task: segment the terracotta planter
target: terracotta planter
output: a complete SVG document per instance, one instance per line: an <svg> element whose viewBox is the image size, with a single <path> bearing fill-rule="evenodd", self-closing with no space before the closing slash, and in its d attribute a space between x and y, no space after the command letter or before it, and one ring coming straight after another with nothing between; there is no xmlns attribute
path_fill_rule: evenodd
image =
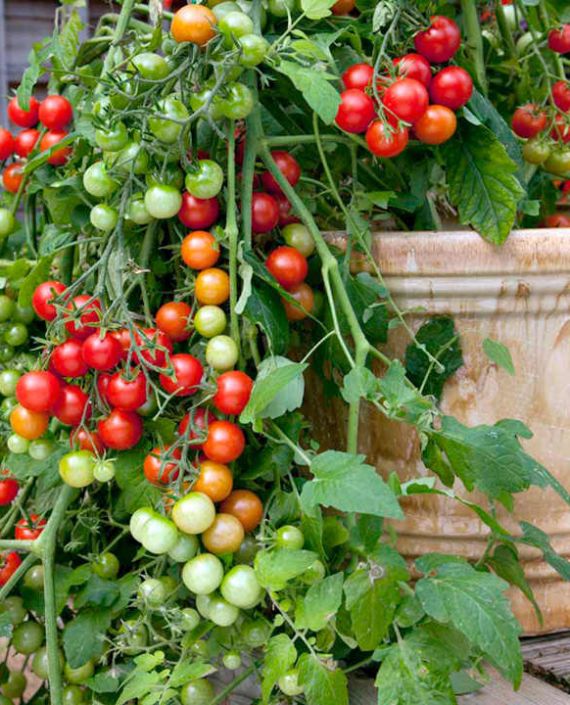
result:
<svg viewBox="0 0 570 705"><path fill-rule="evenodd" d="M515 231L502 248L491 246L474 233L466 231L431 233L384 233L374 236L374 255L398 304L403 310L424 309L410 319L415 329L433 314L452 314L461 337L465 364L446 385L441 408L468 425L491 423L506 417L522 419L534 432L534 438L524 443L529 453L546 466L566 488L570 486L570 229ZM400 550L410 559L431 551L456 553L475 560L483 551L487 530L468 509L444 497L414 497L406 503L407 520L396 523ZM369 406L363 408L359 442L361 450L383 475L396 470L403 480L427 473L420 459L417 436L412 428L389 421ZM511 592L514 610L526 633L546 632L570 627L570 583L564 583L532 548L520 547L527 575L545 617L541 627L529 602L517 591ZM517 497L514 518L504 512L500 519L513 529L519 519L533 522L550 535L556 551L570 558L570 508L552 491L533 490ZM345 432L341 406L312 400L309 392L309 411L323 444ZM482 341L489 336L510 348L517 375L512 377L492 363L482 351ZM402 328L394 330L385 351L392 356L401 356L409 342ZM342 236L333 234L330 239L342 246Z"/></svg>

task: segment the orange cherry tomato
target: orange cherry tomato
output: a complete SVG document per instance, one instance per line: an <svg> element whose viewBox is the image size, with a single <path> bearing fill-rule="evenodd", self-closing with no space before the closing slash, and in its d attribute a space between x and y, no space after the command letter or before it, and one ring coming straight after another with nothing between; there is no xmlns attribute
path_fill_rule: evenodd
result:
<svg viewBox="0 0 570 705"><path fill-rule="evenodd" d="M246 532L251 532L260 524L263 516L263 505L259 497L249 490L235 490L229 496L220 506L221 513L230 514L238 519Z"/></svg>
<svg viewBox="0 0 570 705"><path fill-rule="evenodd" d="M231 493L233 486L233 476L229 467L223 464L208 460L203 460L199 466L200 473L192 489L205 494L214 502L220 502L226 499Z"/></svg>
<svg viewBox="0 0 570 705"><path fill-rule="evenodd" d="M199 303L205 305L219 305L225 302L229 298L230 290L230 282L228 274L223 270L216 268L202 270L196 279L195 286L195 295Z"/></svg>
<svg viewBox="0 0 570 705"><path fill-rule="evenodd" d="M295 300L299 305L297 306L282 298L286 315L289 321L299 321L304 319L312 311L314 304L314 296L312 288L304 282L289 290L288 292Z"/></svg>
<svg viewBox="0 0 570 705"><path fill-rule="evenodd" d="M451 138L455 132L457 127L457 119L455 114L451 109L441 105L430 105L422 117L414 124L413 129L416 136L419 140L425 144L434 145L442 144Z"/></svg>
<svg viewBox="0 0 570 705"><path fill-rule="evenodd" d="M155 320L158 329L164 333L173 341L179 342L187 339L190 335L189 321L192 311L189 305L181 301L176 302L172 301L165 304L157 311Z"/></svg>
<svg viewBox="0 0 570 705"><path fill-rule="evenodd" d="M211 10L203 5L198 5L190 4L181 8L176 12L171 25L171 32L175 41L179 43L186 42L190 42L202 47L215 36L216 30L217 18Z"/></svg>
<svg viewBox="0 0 570 705"><path fill-rule="evenodd" d="M239 549L243 541L245 535L244 528L238 518L228 514L220 513L216 515L213 523L201 536L202 542L207 551L216 555L220 555L233 553Z"/></svg>
<svg viewBox="0 0 570 705"><path fill-rule="evenodd" d="M355 8L356 2L355 0L337 0L337 2L332 6L331 10L334 15L339 16L344 16L349 14Z"/></svg>
<svg viewBox="0 0 570 705"><path fill-rule="evenodd" d="M15 162L6 167L2 175L3 186L9 193L17 193L23 179L23 164L20 162Z"/></svg>
<svg viewBox="0 0 570 705"><path fill-rule="evenodd" d="M18 404L12 411L10 415L10 424L13 431L20 436L30 441L40 438L47 430L49 423L49 414L44 412L33 412Z"/></svg>
<svg viewBox="0 0 570 705"><path fill-rule="evenodd" d="M220 257L220 251L215 238L209 231L198 230L188 234L184 239L181 246L181 255L184 262L193 269L202 270L214 266Z"/></svg>

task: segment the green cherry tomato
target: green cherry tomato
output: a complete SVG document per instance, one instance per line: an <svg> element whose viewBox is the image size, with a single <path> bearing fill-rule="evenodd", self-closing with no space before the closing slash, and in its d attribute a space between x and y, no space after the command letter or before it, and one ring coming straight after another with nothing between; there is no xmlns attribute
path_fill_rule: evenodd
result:
<svg viewBox="0 0 570 705"><path fill-rule="evenodd" d="M179 624L180 628L185 631L191 631L195 629L201 621L200 616L196 610L192 608L183 608L180 613L180 617Z"/></svg>
<svg viewBox="0 0 570 705"><path fill-rule="evenodd" d="M40 461L45 460L51 456L54 450L55 445L50 439L38 439L37 440L31 441L28 448L28 454L32 459Z"/></svg>
<svg viewBox="0 0 570 705"><path fill-rule="evenodd" d="M12 321L22 323L28 325L34 321L35 315L33 308L30 306L21 306L17 303L12 315Z"/></svg>
<svg viewBox="0 0 570 705"><path fill-rule="evenodd" d="M222 659L224 667L230 670L236 670L240 668L242 664L242 660L240 654L234 651L224 654L223 659Z"/></svg>
<svg viewBox="0 0 570 705"><path fill-rule="evenodd" d="M62 705L85 705L84 692L78 685L68 685L63 688L62 695Z"/></svg>
<svg viewBox="0 0 570 705"><path fill-rule="evenodd" d="M0 363L4 363L8 362L14 358L15 352L14 347L6 343L0 342Z"/></svg>
<svg viewBox="0 0 570 705"><path fill-rule="evenodd" d="M27 615L27 611L23 604L23 598L13 595L6 598L0 606L0 613L7 614L11 624L15 626L23 622Z"/></svg>
<svg viewBox="0 0 570 705"><path fill-rule="evenodd" d="M249 88L243 84L238 82L229 84L227 95L223 99L221 105L222 114L229 119L236 120L244 119L252 112L254 105L254 101L253 94Z"/></svg>
<svg viewBox="0 0 570 705"><path fill-rule="evenodd" d="M37 565L33 566L25 573L23 581L25 586L32 590L39 591L43 590L44 584L44 569L42 563Z"/></svg>
<svg viewBox="0 0 570 705"><path fill-rule="evenodd" d="M96 461L93 471L95 480L104 483L110 482L115 476L116 472L114 463L112 459L102 459Z"/></svg>
<svg viewBox="0 0 570 705"><path fill-rule="evenodd" d="M15 347L23 345L28 339L28 329L23 323L13 323L4 333L4 341L9 345Z"/></svg>
<svg viewBox="0 0 570 705"><path fill-rule="evenodd" d="M199 161L195 168L190 172L186 174L185 181L186 190L193 196L200 199L208 199L217 196L223 186L224 176L222 168L212 160L207 159Z"/></svg>
<svg viewBox="0 0 570 705"><path fill-rule="evenodd" d="M154 415L158 409L158 403L156 397L154 393L150 393L147 399L144 404L140 406L136 409L136 413L140 416L145 417L149 417Z"/></svg>
<svg viewBox="0 0 570 705"><path fill-rule="evenodd" d="M17 434L11 434L7 440L7 446L10 451L15 454L22 454L27 452L29 447L30 442L26 439L22 437Z"/></svg>
<svg viewBox="0 0 570 705"><path fill-rule="evenodd" d="M146 181L148 186L167 184L181 190L184 183L184 174L177 163L171 162L166 164L166 168L162 168L159 170L154 170L146 174Z"/></svg>
<svg viewBox="0 0 570 705"><path fill-rule="evenodd" d="M61 458L59 462L59 474L63 481L70 486L76 488L82 488L91 484L94 480L95 455L90 451L86 450L80 450L68 453Z"/></svg>
<svg viewBox="0 0 570 705"><path fill-rule="evenodd" d="M304 687L299 682L299 672L295 668L287 672L278 679L278 686L282 693L287 696L292 697L300 695L304 692Z"/></svg>
<svg viewBox="0 0 570 705"><path fill-rule="evenodd" d="M4 238L11 234L15 230L16 224L16 220L14 216L9 209L5 208L0 208L0 238Z"/></svg>
<svg viewBox="0 0 570 705"><path fill-rule="evenodd" d="M141 583L138 590L138 597L145 602L149 607L153 608L161 606L165 602L167 595L167 591L165 585L160 580L153 578L148 578Z"/></svg>
<svg viewBox="0 0 570 705"><path fill-rule="evenodd" d="M219 335L226 329L227 323L227 318L225 312L220 307L213 305L204 305L195 314L193 323L196 331L202 336L206 338L212 338Z"/></svg>
<svg viewBox="0 0 570 705"><path fill-rule="evenodd" d="M220 119L225 115L222 111L222 100L219 96L214 94L213 87L207 85L201 90L190 95L190 105L193 110L197 111L209 103L207 111L211 119L216 120Z"/></svg>
<svg viewBox="0 0 570 705"><path fill-rule="evenodd" d="M149 80L157 80L164 79L170 72L170 66L164 57L151 52L144 52L133 57L132 63L142 78Z"/></svg>
<svg viewBox="0 0 570 705"><path fill-rule="evenodd" d="M174 95L159 101L156 111L149 120L149 127L151 131L158 140L167 144L173 144L178 138L183 126L182 123L189 119L189 113L184 104Z"/></svg>
<svg viewBox="0 0 570 705"><path fill-rule="evenodd" d="M270 14L276 17L284 18L294 11L295 7L295 0L268 0L267 8Z"/></svg>
<svg viewBox="0 0 570 705"><path fill-rule="evenodd" d="M0 372L0 394L6 397L14 396L17 384L21 374L19 371L11 369L7 369Z"/></svg>
<svg viewBox="0 0 570 705"><path fill-rule="evenodd" d="M551 173L558 176L565 176L570 174L570 150L556 150L551 153L544 163L544 168Z"/></svg>
<svg viewBox="0 0 570 705"><path fill-rule="evenodd" d="M130 174L131 172L136 175L144 174L148 168L149 158L147 152L143 149L141 145L136 142L130 142L116 154L113 154L112 165L116 170L123 174Z"/></svg>
<svg viewBox="0 0 570 705"><path fill-rule="evenodd" d="M237 564L251 564L253 561L260 548L254 537L250 535L246 535L238 550L234 555L234 559Z"/></svg>
<svg viewBox="0 0 570 705"><path fill-rule="evenodd" d="M220 372L229 370L233 368L237 362L239 356L239 352L236 344L231 337L224 335L219 335L210 339L206 347L205 356L208 363L213 369Z"/></svg>
<svg viewBox="0 0 570 705"><path fill-rule="evenodd" d="M84 172L82 181L85 189L88 193L96 198L105 198L114 192L119 184L108 175L104 161L98 161L93 164Z"/></svg>
<svg viewBox="0 0 570 705"><path fill-rule="evenodd" d="M213 595L196 595L196 608L200 615L205 619L209 619L209 610Z"/></svg>
<svg viewBox="0 0 570 705"><path fill-rule="evenodd" d="M303 548L304 542L304 536L300 529L291 525L282 526L277 532L276 539L276 545L280 548L288 550L299 550Z"/></svg>
<svg viewBox="0 0 570 705"><path fill-rule="evenodd" d="M37 650L34 655L31 664L31 669L40 679L47 680L49 675L48 664L48 651L46 646L43 646ZM62 653L58 650L58 658L61 669L64 664L64 658Z"/></svg>
<svg viewBox="0 0 570 705"><path fill-rule="evenodd" d="M176 562L185 563L196 555L199 545L198 539L193 535L179 534L177 541L173 548L168 553L169 557Z"/></svg>
<svg viewBox="0 0 570 705"><path fill-rule="evenodd" d="M119 572L120 566L119 560L115 554L107 551L100 554L91 564L92 571L101 578L109 580L114 580L117 576Z"/></svg>
<svg viewBox="0 0 570 705"><path fill-rule="evenodd" d="M137 225L146 225L152 222L153 218L148 211L143 198L141 197L134 197L130 199L127 207L126 218Z"/></svg>
<svg viewBox="0 0 570 705"><path fill-rule="evenodd" d="M21 671L10 671L8 678L1 686L2 692L7 698L19 698L23 693L27 684L27 678Z"/></svg>
<svg viewBox="0 0 570 705"><path fill-rule="evenodd" d="M146 191L144 201L145 206L149 214L156 219L166 219L176 216L182 205L182 197L180 191L173 186L165 185L153 185Z"/></svg>
<svg viewBox="0 0 570 705"><path fill-rule="evenodd" d="M325 567L320 560L316 560L308 570L303 573L300 577L303 582L310 585L321 580L325 577L326 572Z"/></svg>
<svg viewBox="0 0 570 705"><path fill-rule="evenodd" d="M82 684L94 674L95 669L93 661L89 660L84 664L76 668L71 667L69 663L65 663L64 668L64 676L66 681L71 684L78 685Z"/></svg>
<svg viewBox="0 0 570 705"><path fill-rule="evenodd" d="M241 52L239 57L239 61L241 65L247 68L251 68L256 66L263 62L267 54L269 47L269 43L262 37L252 33L240 37L237 42Z"/></svg>
<svg viewBox="0 0 570 705"><path fill-rule="evenodd" d="M122 651L128 655L132 655L140 653L148 643L148 632L146 626L138 620L132 619L123 622L119 630L117 637L117 644Z"/></svg>
<svg viewBox="0 0 570 705"><path fill-rule="evenodd" d="M120 74L116 76L120 90L121 91L113 91L109 97L110 105L117 110L122 110L127 107L136 96L137 92L137 88L136 81L130 80L130 77L126 74Z"/></svg>
<svg viewBox="0 0 570 705"><path fill-rule="evenodd" d="M263 592L254 571L250 566L244 565L237 565L230 570L225 576L222 583L220 591L226 601L235 606L244 609L250 609L256 605L260 601Z"/></svg>
<svg viewBox="0 0 570 705"><path fill-rule="evenodd" d="M211 682L206 679L202 678L193 680L182 686L180 693L180 698L183 705L209 705L215 699L215 690Z"/></svg>
<svg viewBox="0 0 570 705"><path fill-rule="evenodd" d="M309 230L305 225L298 223L294 223L286 226L282 229L282 234L287 245L296 249L305 257L309 257L315 251L315 245L314 240Z"/></svg>
<svg viewBox="0 0 570 705"><path fill-rule="evenodd" d="M247 15L239 10L238 11L230 12L226 14L219 20L218 27L220 31L225 37L225 44L230 47L233 46L233 38L238 38L251 33L254 31L254 25L252 19Z"/></svg>
<svg viewBox="0 0 570 705"><path fill-rule="evenodd" d="M241 627L241 635L245 643L252 648L259 648L265 644L266 644L271 632L271 626L263 620L259 619L247 619Z"/></svg>
<svg viewBox="0 0 570 705"><path fill-rule="evenodd" d="M142 544L147 551L158 555L168 553L176 544L178 537L178 532L175 525L172 521L154 513L142 527Z"/></svg>
<svg viewBox="0 0 570 705"><path fill-rule="evenodd" d="M551 152L551 148L550 145L543 141L536 139L532 139L525 143L522 149L522 153L526 162L533 164L543 164L549 156Z"/></svg>
<svg viewBox="0 0 570 705"><path fill-rule="evenodd" d="M172 519L175 525L183 532L187 534L200 534L207 530L213 523L216 515L215 506L210 497L201 492L190 492L175 503L172 512Z"/></svg>
<svg viewBox="0 0 570 705"><path fill-rule="evenodd" d="M9 297L5 295L0 295L0 322L5 322L12 318L15 310L16 306L15 302Z"/></svg>
<svg viewBox="0 0 570 705"><path fill-rule="evenodd" d="M136 510L130 518L130 532L134 539L140 543L142 541L143 529L146 524L155 514L154 510L148 507L144 507Z"/></svg>
<svg viewBox="0 0 570 705"><path fill-rule="evenodd" d="M173 577L169 575L160 576L159 580L164 587L166 592L166 599L168 599L174 595L178 589L180 583Z"/></svg>
<svg viewBox="0 0 570 705"><path fill-rule="evenodd" d="M213 592L219 587L222 582L224 574L223 565L219 558L212 554L204 553L192 559L185 564L182 571L182 579L187 588L192 592L198 595L207 595Z"/></svg>
<svg viewBox="0 0 570 705"><path fill-rule="evenodd" d="M120 121L106 128L95 130L95 140L98 146L105 152L117 152L123 149L128 143L129 139L127 129L123 122Z"/></svg>
<svg viewBox="0 0 570 705"><path fill-rule="evenodd" d="M90 223L97 229L106 232L111 232L116 227L119 216L118 212L113 208L105 204L98 204L91 209L90 214Z"/></svg>
<svg viewBox="0 0 570 705"><path fill-rule="evenodd" d="M236 622L239 616L239 609L222 598L216 596L211 599L208 609L209 620L213 622L216 625L222 627L226 627L230 626Z"/></svg>
<svg viewBox="0 0 570 705"><path fill-rule="evenodd" d="M237 12L241 12L239 5L235 2L229 1L225 1L217 4L211 9L219 22L229 13Z"/></svg>
<svg viewBox="0 0 570 705"><path fill-rule="evenodd" d="M44 630L36 621L26 621L19 625L14 631L12 637L12 645L18 653L27 655L35 652L43 644L44 638Z"/></svg>
<svg viewBox="0 0 570 705"><path fill-rule="evenodd" d="M0 404L0 414L3 418L7 419L12 411L18 404L17 400L13 397L8 397L3 400Z"/></svg>

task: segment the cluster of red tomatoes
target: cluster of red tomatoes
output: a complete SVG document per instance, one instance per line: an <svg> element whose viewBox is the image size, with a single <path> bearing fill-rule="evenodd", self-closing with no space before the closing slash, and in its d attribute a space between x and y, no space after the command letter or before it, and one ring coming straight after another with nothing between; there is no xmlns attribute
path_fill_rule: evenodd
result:
<svg viewBox="0 0 570 705"><path fill-rule="evenodd" d="M22 129L15 137L8 129L0 128L0 160L4 161L15 155L18 159L4 169L2 177L4 188L13 194L19 190L22 179L23 159L27 158L39 147L40 151L47 151L56 145L68 135L66 128L73 119L73 109L70 103L65 97L58 95L49 95L41 103L31 96L28 110L24 110L20 105L16 96L11 99L8 105L8 116L13 123ZM51 152L47 162L57 167L66 163L71 151L71 147L62 147ZM42 130L37 129L38 122L41 123Z"/></svg>
<svg viewBox="0 0 570 705"><path fill-rule="evenodd" d="M455 112L468 102L473 92L473 82L468 72L457 66L447 66L432 74L432 64L441 64L450 60L461 46L460 28L451 18L434 16L429 27L415 35L416 52L393 59L394 80L387 75L376 76L376 87L381 99L380 106L375 102L372 88L375 72L373 67L367 64L357 64L350 67L343 73L342 79L346 90L341 93L341 100L335 123L347 133L366 133L366 141L372 153L380 157L394 157L404 151L410 139L410 132L423 143L433 145L441 144L451 138L457 127Z"/></svg>

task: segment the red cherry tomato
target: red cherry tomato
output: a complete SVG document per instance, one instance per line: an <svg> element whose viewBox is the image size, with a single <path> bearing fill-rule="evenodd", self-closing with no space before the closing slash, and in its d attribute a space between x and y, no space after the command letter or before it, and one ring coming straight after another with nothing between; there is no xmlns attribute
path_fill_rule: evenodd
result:
<svg viewBox="0 0 570 705"><path fill-rule="evenodd" d="M565 81L557 81L552 88L552 94L555 105L564 112L570 111L570 84Z"/></svg>
<svg viewBox="0 0 570 705"><path fill-rule="evenodd" d="M108 405L110 405L107 396L108 387L111 379L112 375L105 373L101 373L103 374L98 375L96 383L98 392L100 399Z"/></svg>
<svg viewBox="0 0 570 705"><path fill-rule="evenodd" d="M554 125L549 135L554 139L562 142L565 144L570 142L570 118L565 118L562 114L557 114L554 121Z"/></svg>
<svg viewBox="0 0 570 705"><path fill-rule="evenodd" d="M550 30L548 37L548 45L550 49L559 54L565 54L570 52L570 24L568 23L563 25L559 28Z"/></svg>
<svg viewBox="0 0 570 705"><path fill-rule="evenodd" d="M376 116L376 111L373 99L361 90L357 89L349 89L342 92L340 96L340 103L335 120L336 124L345 131L351 133L361 133L365 131L370 123Z"/></svg>
<svg viewBox="0 0 570 705"><path fill-rule="evenodd" d="M355 8L356 4L356 0L337 0L331 8L332 13L336 16L345 16L349 14Z"/></svg>
<svg viewBox="0 0 570 705"><path fill-rule="evenodd" d="M126 378L121 371L112 375L108 382L106 390L106 399L111 406L126 411L135 411L146 402L148 397L146 376L141 371L137 371L131 379Z"/></svg>
<svg viewBox="0 0 570 705"><path fill-rule="evenodd" d="M252 231L257 234L269 232L277 226L279 219L279 207L275 197L269 194L260 192L255 192L252 196Z"/></svg>
<svg viewBox="0 0 570 705"><path fill-rule="evenodd" d="M292 208L290 203L286 197L282 194L275 194L274 197L278 205L279 212L278 227L284 227L289 224L300 222L300 219L296 216L292 214Z"/></svg>
<svg viewBox="0 0 570 705"><path fill-rule="evenodd" d="M570 216L558 213L544 217L544 226L550 228L570 228Z"/></svg>
<svg viewBox="0 0 570 705"><path fill-rule="evenodd" d="M209 425L206 439L202 447L207 458L219 463L227 464L237 459L242 453L245 447L245 437L241 429L235 424L231 422L222 420L215 420Z"/></svg>
<svg viewBox="0 0 570 705"><path fill-rule="evenodd" d="M66 288L63 283L56 281L46 281L36 287L32 299L32 306L36 314L40 318L47 321L55 320L57 313L56 309L52 302L64 292Z"/></svg>
<svg viewBox="0 0 570 705"><path fill-rule="evenodd" d="M418 33L414 39L415 47L418 52L432 63L442 63L451 59L459 48L461 41L461 36L459 28L455 21L450 18L443 16L433 16L429 28Z"/></svg>
<svg viewBox="0 0 570 705"><path fill-rule="evenodd" d="M371 152L377 156L387 158L395 157L405 150L409 140L409 133L407 127L393 128L388 132L381 120L375 120L369 127L366 133L366 141Z"/></svg>
<svg viewBox="0 0 570 705"><path fill-rule="evenodd" d="M17 155L24 158L29 156L36 146L40 137L40 133L37 129L31 128L22 131L16 135L14 143L15 151Z"/></svg>
<svg viewBox="0 0 570 705"><path fill-rule="evenodd" d="M20 519L16 524L14 535L17 540L34 540L40 536L44 529L47 523L45 519L36 514L29 514L29 523L27 518Z"/></svg>
<svg viewBox="0 0 570 705"><path fill-rule="evenodd" d="M385 92L382 100L383 104L390 112L401 120L412 124L422 117L428 107L429 101L429 96L426 87L417 80L409 78L403 78L397 80L388 87Z"/></svg>
<svg viewBox="0 0 570 705"><path fill-rule="evenodd" d="M22 561L18 553L14 552L0 554L0 586L4 586L16 571L21 564Z"/></svg>
<svg viewBox="0 0 570 705"><path fill-rule="evenodd" d="M89 401L89 397L81 388L76 385L66 385L61 390L60 395L53 408L53 413L60 422L66 425L76 426L90 418L91 414L91 406Z"/></svg>
<svg viewBox="0 0 570 705"><path fill-rule="evenodd" d="M177 479L179 475L179 464L170 460L172 457L175 461L181 459L181 451L178 447L168 453L168 448L162 449L156 446L145 458L143 465L143 471L146 478L151 483L156 485L167 484L172 481Z"/></svg>
<svg viewBox="0 0 570 705"><path fill-rule="evenodd" d="M4 128L0 128L0 161L3 161L9 158L14 153L15 149L15 141L10 131Z"/></svg>
<svg viewBox="0 0 570 705"><path fill-rule="evenodd" d="M51 130L61 130L67 126L71 121L73 117L73 109L71 104L65 97L58 95L49 95L40 103L38 116L41 123L47 128Z"/></svg>
<svg viewBox="0 0 570 705"><path fill-rule="evenodd" d="M104 453L105 447L97 431L93 430L87 430L81 427L75 430L70 436L70 447L89 451L98 455L102 455Z"/></svg>
<svg viewBox="0 0 570 705"><path fill-rule="evenodd" d="M206 229L213 225L218 219L220 210L218 201L216 197L205 199L198 199L187 192L182 193L182 205L178 214L178 217L182 224L193 230L199 230Z"/></svg>
<svg viewBox="0 0 570 705"><path fill-rule="evenodd" d="M171 355L171 363L174 373L172 377L164 373L159 376L160 383L165 391L176 396L189 396L197 392L198 388L203 376L203 367L200 361L192 355L184 353Z"/></svg>
<svg viewBox="0 0 570 705"><path fill-rule="evenodd" d="M173 345L170 337L161 331L154 328L145 328L135 334L135 340L141 351L133 354L133 360L137 363L142 362L139 358L156 367L161 368L166 367L167 355L173 352Z"/></svg>
<svg viewBox="0 0 570 705"><path fill-rule="evenodd" d="M371 86L374 74L374 70L372 66L364 63L359 63L353 65L346 69L342 75L342 79L345 89L358 89L363 90L370 86Z"/></svg>
<svg viewBox="0 0 570 705"><path fill-rule="evenodd" d="M18 493L19 489L19 483L14 479L12 478L0 479L0 506L5 506L11 504L16 497Z"/></svg>
<svg viewBox="0 0 570 705"><path fill-rule="evenodd" d="M432 80L431 66L426 58L419 54L414 53L410 53L401 57L397 57L393 59L393 63L396 68L399 76L416 80L420 82L427 88Z"/></svg>
<svg viewBox="0 0 570 705"><path fill-rule="evenodd" d="M20 162L14 162L5 168L2 177L3 185L6 191L16 194L20 188L23 178L23 164Z"/></svg>
<svg viewBox="0 0 570 705"><path fill-rule="evenodd" d="M22 109L19 104L16 95L9 101L7 112L10 120L19 127L28 128L35 126L38 122L39 102L32 96L29 102L29 108L27 111Z"/></svg>
<svg viewBox="0 0 570 705"><path fill-rule="evenodd" d="M82 356L84 361L90 368L102 371L110 370L118 364L122 357L123 350L118 340L109 333L105 333L102 339L99 333L93 333L84 340L82 347Z"/></svg>
<svg viewBox="0 0 570 705"><path fill-rule="evenodd" d="M419 140L425 144L434 145L442 144L452 137L456 130L457 126L457 119L455 113L449 108L439 105L430 105L420 120L415 123L414 128L415 135Z"/></svg>
<svg viewBox="0 0 570 705"><path fill-rule="evenodd" d="M19 403L25 408L31 411L40 412L48 412L53 408L61 392L61 387L58 378L50 372L46 371L32 371L24 374L18 381L16 387L16 397Z"/></svg>
<svg viewBox="0 0 570 705"><path fill-rule="evenodd" d="M291 186L295 186L298 182L301 176L301 168L298 162L292 155L285 151L273 151L271 154L279 170L287 180ZM273 194L277 194L281 193L281 188L270 172L264 172L261 178L265 190Z"/></svg>
<svg viewBox="0 0 570 705"><path fill-rule="evenodd" d="M430 90L431 99L433 103L443 105L453 110L457 110L465 105L471 98L473 91L473 82L469 73L462 68L457 66L449 66L440 70L434 77L431 83Z"/></svg>
<svg viewBox="0 0 570 705"><path fill-rule="evenodd" d="M101 319L101 304L98 299L94 299L89 295L80 295L75 297L67 303L66 308L70 313L65 316L66 320L65 327L69 334L73 337L81 339L85 339L93 333Z"/></svg>
<svg viewBox="0 0 570 705"><path fill-rule="evenodd" d="M89 369L82 356L82 343L78 340L72 338L55 347L50 358L50 367L52 371L64 377L74 378L86 375Z"/></svg>
<svg viewBox="0 0 570 705"><path fill-rule="evenodd" d="M516 109L512 118L512 129L519 137L528 138L532 138L544 130L547 124L547 116L545 112L536 105L530 103Z"/></svg>
<svg viewBox="0 0 570 705"><path fill-rule="evenodd" d="M280 246L270 253L265 263L268 270L283 288L288 289L296 286L303 282L308 273L308 264L306 259L299 251L292 247L284 246Z"/></svg>
<svg viewBox="0 0 570 705"><path fill-rule="evenodd" d="M40 148L42 152L50 149L68 136L68 133L64 131L53 130L47 132L43 137L41 141ZM68 146L65 146L60 149L54 150L48 158L48 163L54 166L61 166L65 164L72 152L72 148Z"/></svg>
<svg viewBox="0 0 570 705"><path fill-rule="evenodd" d="M196 444L192 442L199 438L204 437L209 425L217 419L210 411L206 411L203 407L199 407L192 412L187 413L182 419L178 427L178 433L181 437L188 433L188 441L196 450L202 450L202 444Z"/></svg>
<svg viewBox="0 0 570 705"><path fill-rule="evenodd" d="M287 319L293 322L305 319L312 310L314 306L314 295L313 291L309 285L304 282L289 290L289 293L299 305L297 306L286 300L282 299Z"/></svg>
<svg viewBox="0 0 570 705"><path fill-rule="evenodd" d="M143 424L141 418L134 412L117 409L113 409L109 415L98 423L98 433L105 446L114 450L126 450L133 447L138 443L142 436L143 430Z"/></svg>
<svg viewBox="0 0 570 705"><path fill-rule="evenodd" d="M131 335L129 329L123 327L122 329L111 331L111 335L118 341L121 347L122 351L122 359L126 360L129 352L131 348Z"/></svg>
<svg viewBox="0 0 570 705"><path fill-rule="evenodd" d="M226 415L237 415L241 413L247 404L249 400L253 386L253 380L245 373L241 371L229 371L220 375L216 381L217 389L212 401L217 410Z"/></svg>
<svg viewBox="0 0 570 705"><path fill-rule="evenodd" d="M192 313L192 309L188 304L178 301L176 302L172 301L167 303L160 307L156 314L156 324L159 330L166 334L172 341L179 342L187 339L191 333L189 326L189 321Z"/></svg>

